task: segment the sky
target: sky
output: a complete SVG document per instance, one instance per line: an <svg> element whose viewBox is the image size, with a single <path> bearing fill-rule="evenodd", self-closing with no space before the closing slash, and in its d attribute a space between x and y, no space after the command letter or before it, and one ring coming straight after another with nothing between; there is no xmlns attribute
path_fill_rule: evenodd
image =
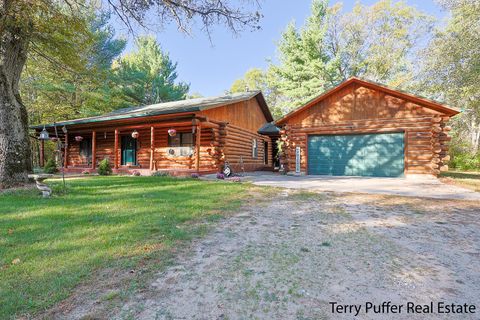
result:
<svg viewBox="0 0 480 320"><path fill-rule="evenodd" d="M190 93L198 93L204 96L211 96L224 94L235 80L242 77L248 69L255 67L265 69L268 65L268 59L274 59L276 54L276 43L289 22L294 20L297 26L301 26L310 13L311 0L260 0L260 10L264 17L261 21L261 30L252 32L247 30L236 36L224 28L216 26L211 35L211 42L202 30L193 28L191 35L186 35L177 30L174 25L167 26L161 31L154 34L162 48L169 53L172 60L178 63L177 69L180 80L190 83ZM445 16L445 12L432 0L406 0L407 3L426 13L441 19ZM356 0L343 1L345 11L350 11ZM132 39L130 38L126 53L134 48ZM375 3L375 0L363 0L362 3L369 5ZM122 32L119 23L115 23L120 35ZM330 4L337 3L332 0Z"/></svg>

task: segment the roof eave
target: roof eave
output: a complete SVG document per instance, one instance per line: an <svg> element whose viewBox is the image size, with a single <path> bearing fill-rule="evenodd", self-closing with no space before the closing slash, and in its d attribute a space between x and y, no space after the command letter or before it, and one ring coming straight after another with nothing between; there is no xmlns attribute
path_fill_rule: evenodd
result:
<svg viewBox="0 0 480 320"><path fill-rule="evenodd" d="M57 123L45 124L41 124L35 125L28 127L31 129L40 130L44 128L50 128L66 126L75 126L79 125L103 123L108 123L119 120L138 119L154 116L160 116L164 115L166 116L191 115L195 115L195 111L184 111L186 112L164 113L159 112L155 113L148 112L140 114L134 115L121 115L110 117L112 118L105 119L105 117L99 118L97 119L85 118L85 121L80 121L81 119L66 121L62 121Z"/></svg>
<svg viewBox="0 0 480 320"><path fill-rule="evenodd" d="M273 117L267 104L262 92L261 91L257 91L259 92L255 95L255 97L261 108L268 123L274 121Z"/></svg>

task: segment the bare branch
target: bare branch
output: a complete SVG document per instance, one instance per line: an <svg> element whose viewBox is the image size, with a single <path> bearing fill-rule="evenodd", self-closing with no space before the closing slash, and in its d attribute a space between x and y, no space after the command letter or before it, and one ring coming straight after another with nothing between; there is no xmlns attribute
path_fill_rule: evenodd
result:
<svg viewBox="0 0 480 320"><path fill-rule="evenodd" d="M151 10L155 9L156 17L161 26L165 25L170 21L174 21L180 31L188 34L190 25L194 23L197 18L201 21L203 30L210 34L210 28L214 25L223 24L235 34L245 28L249 27L255 30L259 29L259 22L262 16L258 11L251 12L232 6L228 0L151 0L147 1L143 0L107 0L107 2L116 14L127 27L130 33L133 33L133 25L135 24L145 29L148 24L146 17ZM257 0L253 1L255 7L260 8L259 4Z"/></svg>

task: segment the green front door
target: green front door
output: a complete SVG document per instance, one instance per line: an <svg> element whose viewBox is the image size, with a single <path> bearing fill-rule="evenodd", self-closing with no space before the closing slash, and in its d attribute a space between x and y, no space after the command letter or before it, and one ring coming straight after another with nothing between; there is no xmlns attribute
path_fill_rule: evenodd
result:
<svg viewBox="0 0 480 320"><path fill-rule="evenodd" d="M129 135L128 136L127 135L121 137L121 165L136 165L137 163L137 151L136 153L137 145L137 141Z"/></svg>
<svg viewBox="0 0 480 320"><path fill-rule="evenodd" d="M321 135L309 136L308 141L308 174L315 175L359 176L397 177L404 174L404 133L386 133L384 134L333 135Z"/></svg>

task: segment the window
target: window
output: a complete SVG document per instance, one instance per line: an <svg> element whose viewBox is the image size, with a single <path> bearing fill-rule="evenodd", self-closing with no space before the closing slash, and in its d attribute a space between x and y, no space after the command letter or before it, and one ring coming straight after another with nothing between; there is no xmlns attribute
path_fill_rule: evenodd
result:
<svg viewBox="0 0 480 320"><path fill-rule="evenodd" d="M172 137L173 136L168 136L168 145L170 148L168 153L172 156L189 156L193 155L193 145L194 147L193 138L193 134L189 132L181 132Z"/></svg>
<svg viewBox="0 0 480 320"><path fill-rule="evenodd" d="M169 147L192 147L193 145L193 133L184 132L182 133L178 133L174 136L168 136L168 143Z"/></svg>
<svg viewBox="0 0 480 320"><path fill-rule="evenodd" d="M252 142L252 158L257 159L258 157L258 144L257 139L253 139Z"/></svg>
<svg viewBox="0 0 480 320"><path fill-rule="evenodd" d="M91 164L92 152L92 140L89 138L85 138L81 141L80 142L79 146L80 154L81 158L84 160L86 164Z"/></svg>

